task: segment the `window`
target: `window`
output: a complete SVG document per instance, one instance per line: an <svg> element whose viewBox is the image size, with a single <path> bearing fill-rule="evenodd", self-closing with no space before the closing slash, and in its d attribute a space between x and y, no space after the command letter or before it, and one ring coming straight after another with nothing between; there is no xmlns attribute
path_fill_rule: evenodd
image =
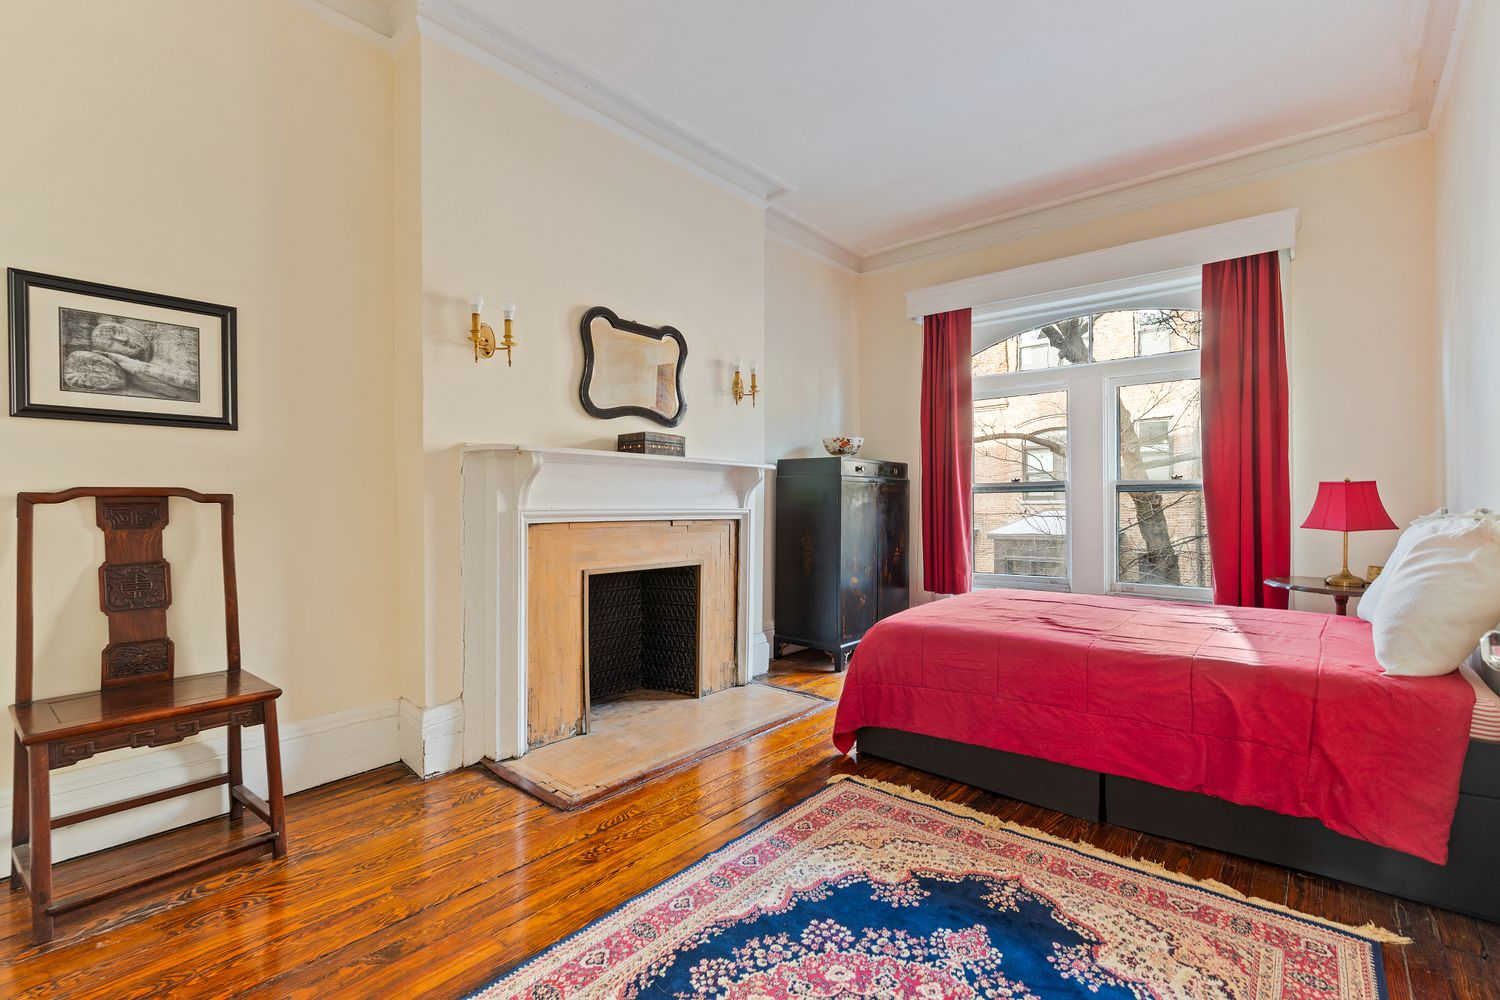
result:
<svg viewBox="0 0 1500 1000"><path fill-rule="evenodd" d="M1204 589L1212 587L1201 476L1200 439L1200 382L1196 378L1123 384L1116 389L1116 425L1114 462L1115 522L1115 584L1137 591L1155 587Z"/></svg>
<svg viewBox="0 0 1500 1000"><path fill-rule="evenodd" d="M1020 371L1033 371L1083 363L1091 360L1092 316L1082 316L1050 325L1047 332L1040 328L1000 339L991 346L976 353L973 358L972 375L976 377ZM1061 344L1065 350L1060 350L1056 344Z"/></svg>
<svg viewBox="0 0 1500 1000"><path fill-rule="evenodd" d="M1067 574L1067 522L1066 507L1068 436L1068 393L1043 391L991 397L974 404L974 557L976 572L988 577L1044 581L1063 580Z"/></svg>
<svg viewBox="0 0 1500 1000"><path fill-rule="evenodd" d="M1005 335L988 334L976 318L974 449L974 561L977 584L1208 598L1212 571L1205 527L1201 474L1201 430L1198 347L1202 320L1196 308L1104 310Z"/></svg>

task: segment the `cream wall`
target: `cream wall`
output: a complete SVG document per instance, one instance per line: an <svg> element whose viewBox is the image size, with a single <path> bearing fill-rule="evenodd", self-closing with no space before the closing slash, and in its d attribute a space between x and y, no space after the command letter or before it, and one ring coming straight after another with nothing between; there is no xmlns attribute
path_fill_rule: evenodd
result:
<svg viewBox="0 0 1500 1000"><path fill-rule="evenodd" d="M423 409L424 405L422 255L422 131L421 40L412 38L393 55L393 189L394 297L390 347L394 363L390 434L393 442L393 473L396 522L392 531L397 569L394 585L399 600L395 654L402 693L419 705L426 704L426 587L424 547L424 516Z"/></svg>
<svg viewBox="0 0 1500 1000"><path fill-rule="evenodd" d="M1310 508L1319 479L1374 478L1393 517L1401 524L1441 503L1442 490L1434 265L1434 144L1426 139L1308 167L1256 183L928 263L865 276L859 287L859 356L861 420L870 455L919 463L920 325L905 320L904 294L913 289L1288 208L1302 210L1296 260L1288 266L1287 330L1291 392L1293 514L1298 523ZM1298 529L1294 534L1294 572L1323 575L1339 566L1340 536ZM1359 571L1388 555L1396 533L1351 535L1351 568ZM913 526L918 525L914 491Z"/></svg>
<svg viewBox="0 0 1500 1000"><path fill-rule="evenodd" d="M1496 189L1500 171L1500 7L1489 0L1470 3L1463 42L1453 69L1448 100L1436 129L1437 197L1438 321L1443 340L1448 504L1458 510L1477 506L1500 507L1500 361L1500 202Z"/></svg>
<svg viewBox="0 0 1500 1000"><path fill-rule="evenodd" d="M0 216L0 260L3 264L238 306L240 430L232 432L0 417L0 650L14 648L14 493L82 485L177 485L236 494L240 609L246 668L284 687L281 718L292 723L396 698L394 564L387 541L393 524L391 415L391 62L388 54L291 5L260 0L145 0L128 4L51 0L6 4L0 88L12 98L0 104L0 188L9 193ZM90 511L78 504L39 516L39 695L95 684L106 633L95 590L102 545ZM167 535L176 602L169 615L183 674L224 668L215 524L174 500ZM0 653L0 688L11 689L13 658ZM10 776L11 740L5 739L0 774ZM62 789L88 766L58 773Z"/></svg>
<svg viewBox="0 0 1500 1000"><path fill-rule="evenodd" d="M858 276L822 261L770 237L765 241L765 394L760 401L765 410L765 462L773 464L779 459L824 456L820 438L837 434L860 435L857 369L859 345L855 330ZM768 631L774 622L774 515L766 523L764 621ZM774 512L774 474L768 477L766 509Z"/></svg>
<svg viewBox="0 0 1500 1000"><path fill-rule="evenodd" d="M600 421L584 412L577 394L583 358L578 322L589 306L606 305L626 319L678 327L686 338L689 359L685 375L686 418L679 428L691 455L760 462L765 456L767 406L735 405L729 393L731 361L765 358L765 256L763 207L735 196L433 39L420 40L423 437L426 668L424 689L406 695L431 707L460 697L462 678L462 618L459 450L464 443L512 443L612 449L619 433L665 428L639 417ZM472 291L486 295L489 318L498 325L501 301L517 302L515 366L507 369L503 355L476 366L466 336Z"/></svg>

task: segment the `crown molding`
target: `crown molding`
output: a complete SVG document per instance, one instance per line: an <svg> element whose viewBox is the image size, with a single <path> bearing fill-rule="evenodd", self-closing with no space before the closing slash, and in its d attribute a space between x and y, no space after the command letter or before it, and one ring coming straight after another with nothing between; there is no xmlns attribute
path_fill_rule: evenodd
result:
<svg viewBox="0 0 1500 1000"><path fill-rule="evenodd" d="M510 20L481 15L459 0L292 0L337 25L394 50L418 32L481 61L489 67L572 110L577 111L623 137L762 207L775 197L792 190L790 184L751 161L725 150L628 90L607 83L583 63L564 54Z"/></svg>
<svg viewBox="0 0 1500 1000"><path fill-rule="evenodd" d="M1413 111L1335 131L1321 133L1169 171L1146 178L1081 193L873 251L862 258L861 273L888 270L983 249L987 247L1248 184L1324 162L1427 137L1425 120Z"/></svg>
<svg viewBox="0 0 1500 1000"><path fill-rule="evenodd" d="M1459 0L1452 22L1441 69L1428 117L1429 129L1435 129L1441 121L1451 92L1452 82L1468 24L1472 5L1470 0Z"/></svg>
<svg viewBox="0 0 1500 1000"><path fill-rule="evenodd" d="M860 274L863 261L859 254L773 202L767 209L766 226L768 236L814 257L821 262L851 274Z"/></svg>
<svg viewBox="0 0 1500 1000"><path fill-rule="evenodd" d="M402 0L292 0L293 3L332 25L379 46L389 49L403 21Z"/></svg>
<svg viewBox="0 0 1500 1000"><path fill-rule="evenodd" d="M1426 137L1443 107L1470 0L1417 0L1412 9L1412 21L1422 20L1420 39L1412 47L1409 76L1402 86L1410 95L1409 111L1394 111L1281 141L1005 212L911 239L869 249L850 247L775 201L793 189L787 181L715 144L624 88L609 84L585 66L508 20L481 15L460 0L292 0L340 26L394 50L418 32L481 61L489 67L727 191L767 209L767 235L842 270L865 274L910 266L1243 185L1320 163Z"/></svg>
<svg viewBox="0 0 1500 1000"><path fill-rule="evenodd" d="M1430 134L1424 114L1411 112L1387 115L1349 127L1324 131L1186 166L1141 179L1079 193L860 254L774 203L767 211L767 227L777 238L822 260L861 274L876 273L943 259L1010 242L1234 188L1313 166L1424 139Z"/></svg>
<svg viewBox="0 0 1500 1000"><path fill-rule="evenodd" d="M481 15L457 0L416 0L415 12L421 31L459 39L498 61L506 72L550 97L561 97L614 127L615 132L670 154L675 161L686 162L762 204L792 189L788 183L752 162L724 149L629 91L606 82L585 65L554 48L513 22Z"/></svg>

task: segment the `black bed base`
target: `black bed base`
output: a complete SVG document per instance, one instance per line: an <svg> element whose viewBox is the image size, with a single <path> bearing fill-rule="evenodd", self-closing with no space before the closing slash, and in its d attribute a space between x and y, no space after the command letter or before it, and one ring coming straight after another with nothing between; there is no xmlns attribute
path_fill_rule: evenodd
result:
<svg viewBox="0 0 1500 1000"><path fill-rule="evenodd" d="M1452 831L1449 862L1445 867L1333 832L1312 819L1292 817L1211 797L967 744L883 728L862 728L858 734L859 751L1087 820L1108 823L1331 878L1500 923L1500 745L1471 741L1460 787L1460 799Z"/></svg>

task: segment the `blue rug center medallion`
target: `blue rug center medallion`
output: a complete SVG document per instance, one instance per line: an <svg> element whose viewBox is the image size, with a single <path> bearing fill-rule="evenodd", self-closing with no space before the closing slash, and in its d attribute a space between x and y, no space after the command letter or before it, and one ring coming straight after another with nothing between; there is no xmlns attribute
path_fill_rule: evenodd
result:
<svg viewBox="0 0 1500 1000"><path fill-rule="evenodd" d="M705 928L633 984L635 996L680 998L731 995L779 1000L784 997L917 997L1088 998L1132 1000L1148 996L1097 967L1093 957L1097 941L1059 915L1049 903L1013 882L985 876L917 876L892 886L855 876L793 897L788 910Z"/></svg>

